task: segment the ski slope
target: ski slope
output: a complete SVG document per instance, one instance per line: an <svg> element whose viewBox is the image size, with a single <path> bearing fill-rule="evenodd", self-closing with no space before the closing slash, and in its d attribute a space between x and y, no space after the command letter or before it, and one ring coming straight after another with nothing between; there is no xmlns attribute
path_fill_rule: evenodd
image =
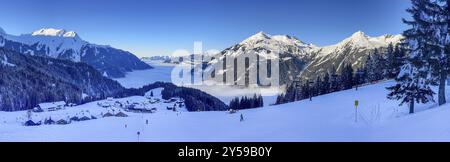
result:
<svg viewBox="0 0 450 162"><path fill-rule="evenodd" d="M354 89L316 97L312 101L306 100L288 104L241 111L235 114L231 114L224 112L174 112L159 108L157 112L152 114L128 113L129 117L122 118L112 117L74 123L67 125L45 125L33 127L26 127L14 121L17 117L24 116L26 112L0 112L0 141L128 141L132 142L143 141L185 141L189 142L208 141L256 141L273 141L277 142L290 141L418 141L450 141L450 105L438 107L433 103L422 105L417 105L416 114L409 115L407 106L398 106L397 102L386 99L387 86L394 84L391 80L377 84L361 87L358 91ZM69 113L78 112L82 109L88 109L92 113L102 110L94 103L83 104L61 113ZM358 122L355 121L355 115L354 100L359 100ZM121 100L143 100L139 95ZM245 117L243 122L239 121L241 113ZM138 140L137 132L141 133ZM144 123L149 119L149 124Z"/></svg>

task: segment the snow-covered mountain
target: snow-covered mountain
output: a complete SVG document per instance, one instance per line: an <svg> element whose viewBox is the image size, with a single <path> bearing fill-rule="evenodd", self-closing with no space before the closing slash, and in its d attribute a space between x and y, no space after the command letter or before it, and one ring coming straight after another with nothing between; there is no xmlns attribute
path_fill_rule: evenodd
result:
<svg viewBox="0 0 450 162"><path fill-rule="evenodd" d="M106 96L111 96L125 89L117 82L105 77L94 68L84 63L73 62L68 60L56 59L48 57L39 57L26 55L0 47L0 111L13 111L24 110L33 108L38 104L44 102L66 101L72 103L79 103L96 99L102 99Z"/></svg>
<svg viewBox="0 0 450 162"><path fill-rule="evenodd" d="M280 71L285 72L280 76L280 80L282 84L286 83L293 79L297 75L301 72L314 55L314 52L320 48L312 44L307 44L292 36L284 35L270 35L263 32L258 33L231 47L226 49L220 53L221 57L226 56L233 58L243 54L247 54L253 52L261 53L265 53L265 55L261 55L261 57L271 58L272 57L280 57ZM250 64L250 68L256 68L257 65ZM280 55L275 56L274 53L278 53ZM244 77L239 77L238 80L243 78Z"/></svg>
<svg viewBox="0 0 450 162"><path fill-rule="evenodd" d="M273 52L279 52L280 68L280 81L282 85L290 82L296 77L300 75L302 79L308 79L313 78L326 72L339 72L342 65L351 63L355 69L361 67L365 61L368 55L376 49L383 51L382 49L387 48L389 44L395 44L400 43L403 38L401 35L386 35L378 37L372 37L368 36L359 30L351 36L336 44L331 46L319 47L309 43L305 43L292 36L284 35L271 35L260 32L231 47L226 49L219 54L223 56L227 55L234 57L254 51L259 53L264 52L269 55ZM257 66L250 66L250 68L254 68Z"/></svg>
<svg viewBox="0 0 450 162"><path fill-rule="evenodd" d="M254 50L260 48L273 51L279 51L280 53L284 53L288 52L293 54L296 56L300 57L309 55L313 51L317 49L316 45L307 44L292 36L286 35L275 35L271 36L263 32L260 32L246 39L234 47L236 47L242 50Z"/></svg>
<svg viewBox="0 0 450 162"><path fill-rule="evenodd" d="M301 74L302 78L307 79L313 79L318 74L322 74L326 72L339 72L344 65L351 64L354 69L358 68L363 66L369 54L374 52L375 49L378 49L382 53L390 44L395 45L401 42L404 37L401 35L385 35L377 37L371 37L360 31L358 31L351 36L338 43L334 45L327 46L320 48L316 51L316 55Z"/></svg>
<svg viewBox="0 0 450 162"><path fill-rule="evenodd" d="M127 71L147 69L151 68L151 66L139 60L136 56L129 52L118 49L108 46L92 44L80 38L80 37L75 31L67 31L63 29L44 28L28 34L23 34L18 36L6 34L1 28L0 33L0 46L17 52L31 55L51 57L54 58L70 60L76 62L84 62L92 66L107 76L115 78L124 76Z"/></svg>

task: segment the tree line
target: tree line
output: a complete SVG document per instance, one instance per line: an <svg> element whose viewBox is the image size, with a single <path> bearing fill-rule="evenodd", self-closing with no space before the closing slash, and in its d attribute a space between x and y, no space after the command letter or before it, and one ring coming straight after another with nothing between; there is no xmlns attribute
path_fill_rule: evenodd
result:
<svg viewBox="0 0 450 162"><path fill-rule="evenodd" d="M374 49L367 57L364 64L361 68L354 69L351 64L346 64L339 71L335 70L331 70L332 72L328 72L320 76L313 80L300 81L298 80L288 85L285 93L278 95L276 102L276 104L282 104L290 102L302 100L339 91L355 88L364 84L371 83L386 79L393 79L399 74L401 67L404 63L404 60L407 52L402 44L397 44L395 45L391 44L386 48Z"/></svg>
<svg viewBox="0 0 450 162"><path fill-rule="evenodd" d="M256 93L253 97L249 97L245 96L241 97L242 98L237 97L230 101L229 108L233 110L238 110L255 108L262 107L264 106L263 97L260 95L256 95Z"/></svg>

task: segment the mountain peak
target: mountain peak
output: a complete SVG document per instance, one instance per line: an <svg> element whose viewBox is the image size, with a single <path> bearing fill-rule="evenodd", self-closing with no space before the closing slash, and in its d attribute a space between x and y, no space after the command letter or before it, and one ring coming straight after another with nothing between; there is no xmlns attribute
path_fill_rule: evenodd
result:
<svg viewBox="0 0 450 162"><path fill-rule="evenodd" d="M254 40L256 39L258 40L265 39L269 39L270 37L269 35L261 31L255 34L248 38Z"/></svg>
<svg viewBox="0 0 450 162"><path fill-rule="evenodd" d="M363 32L362 31L358 31L351 36L343 40L340 44L343 44L352 43L356 45L366 46L370 44L370 40L368 40L372 37L370 37Z"/></svg>
<svg viewBox="0 0 450 162"><path fill-rule="evenodd" d="M265 36L263 35L267 36L267 34L265 32L261 31L260 31L254 35L262 35Z"/></svg>
<svg viewBox="0 0 450 162"><path fill-rule="evenodd" d="M74 38L78 37L78 34L76 32L72 31L67 31L63 29L48 28L44 28L39 30L38 30L32 33L31 35L34 36L48 36L59 37Z"/></svg>
<svg viewBox="0 0 450 162"><path fill-rule="evenodd" d="M405 38L401 35L393 35L387 34L382 36L376 37L372 37L367 35L363 32L362 31L358 31L351 36L338 43L333 45L327 46L321 48L321 53L326 55L334 53L337 51L344 51L341 49L344 49L350 47L368 49L372 49L382 47L386 47L390 44L394 45L399 43Z"/></svg>
<svg viewBox="0 0 450 162"><path fill-rule="evenodd" d="M365 33L361 31L358 31L356 32L350 37L355 38L367 38L368 37Z"/></svg>

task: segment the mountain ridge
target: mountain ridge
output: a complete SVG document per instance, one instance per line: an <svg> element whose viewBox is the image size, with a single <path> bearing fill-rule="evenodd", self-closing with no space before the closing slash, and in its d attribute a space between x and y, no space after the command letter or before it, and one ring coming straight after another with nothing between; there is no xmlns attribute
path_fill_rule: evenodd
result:
<svg viewBox="0 0 450 162"><path fill-rule="evenodd" d="M326 72L333 73L339 73L344 64L351 64L354 69L360 68L364 63L368 55L374 52L375 48L381 51L390 44L396 45L402 41L403 35L390 35L388 34L376 37L367 36L363 31L359 31L335 44L320 47L310 43L305 43L295 37L287 35L271 35L263 32L259 32L245 39L241 42L223 50L219 55L224 56L236 57L242 54L254 51L258 53L264 52L268 55L273 55L273 52L278 52L280 63L280 81L282 85L292 82L295 78L299 77L303 80L316 79L314 78ZM254 64L249 67L257 67Z"/></svg>
<svg viewBox="0 0 450 162"><path fill-rule="evenodd" d="M76 32L62 29L47 28L43 28L28 34L23 34L18 36L6 34L0 34L0 46L17 52L31 55L44 56L60 59L64 59L76 62L85 62L94 67L102 73L107 74L108 77L117 78L124 77L126 73L135 70L141 70L154 68L143 62L133 54L125 50L117 49L107 45L99 45L91 43L80 38Z"/></svg>

